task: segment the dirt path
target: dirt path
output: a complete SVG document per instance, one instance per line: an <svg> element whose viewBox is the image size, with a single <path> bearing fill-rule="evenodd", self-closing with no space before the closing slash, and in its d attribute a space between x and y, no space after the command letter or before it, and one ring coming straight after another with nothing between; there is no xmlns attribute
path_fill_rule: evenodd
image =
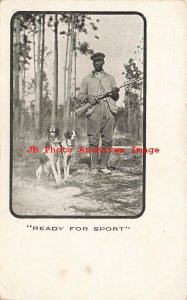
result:
<svg viewBox="0 0 187 300"><path fill-rule="evenodd" d="M143 177L142 173L141 160L131 160L130 163L127 159L125 163L119 162L113 162L112 171L112 175L105 175L99 174L93 177L86 164L75 164L73 167L71 177L66 183L62 183L57 187L52 179L43 177L38 181L35 176L35 172L37 165L37 160L25 163L21 162L14 164L13 173L13 181L12 206L13 210L17 215L24 216L112 216L134 216L140 213L142 209L143 196L142 191Z"/></svg>

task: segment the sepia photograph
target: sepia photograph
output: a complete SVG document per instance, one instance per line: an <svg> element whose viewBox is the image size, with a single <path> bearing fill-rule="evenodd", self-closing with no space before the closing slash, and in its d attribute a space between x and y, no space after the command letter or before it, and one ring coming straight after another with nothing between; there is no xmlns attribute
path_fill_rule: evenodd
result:
<svg viewBox="0 0 187 300"><path fill-rule="evenodd" d="M47 11L18 11L11 17L10 75L11 115L10 126L11 130L10 137L11 152L10 157L10 211L14 216L22 218L40 217L49 218L57 217L62 218L136 218L141 216L145 209L145 157L153 155L159 151L157 148L146 148L146 18L138 12L81 12L59 11L55 12Z"/></svg>

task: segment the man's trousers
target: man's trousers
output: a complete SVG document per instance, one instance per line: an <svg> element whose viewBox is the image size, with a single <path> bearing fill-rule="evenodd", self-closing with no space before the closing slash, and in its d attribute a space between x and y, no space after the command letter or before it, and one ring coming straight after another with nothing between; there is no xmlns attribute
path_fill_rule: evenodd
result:
<svg viewBox="0 0 187 300"><path fill-rule="evenodd" d="M111 148L114 128L114 117L112 113L106 100L102 99L98 104L96 104L93 112L87 119L87 132L89 143L90 148L94 147L98 147L100 138L101 135L102 144L102 148L105 148L107 151L107 148ZM101 159L100 168L106 168L110 152L108 151L101 153ZM99 154L97 153L92 153L91 156L91 167L93 168L97 168L98 166L98 162Z"/></svg>

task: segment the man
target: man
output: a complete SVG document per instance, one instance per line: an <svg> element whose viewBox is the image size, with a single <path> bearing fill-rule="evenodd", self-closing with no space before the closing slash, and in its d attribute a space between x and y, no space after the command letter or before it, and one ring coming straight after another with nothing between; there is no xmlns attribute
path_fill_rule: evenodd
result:
<svg viewBox="0 0 187 300"><path fill-rule="evenodd" d="M99 143L100 135L102 140L102 148L107 150L107 148L111 148L112 144L112 140L114 127L114 117L117 113L117 107L115 101L119 100L119 90L116 86L116 83L114 77L108 74L103 70L104 60L105 54L98 52L91 56L91 60L93 61L94 71L83 79L78 97L78 99L82 104L90 102L91 106L88 110L86 114L87 118L87 132L89 143L90 148L98 147ZM100 172L104 174L110 174L111 172L107 167L107 163L109 158L110 152L108 151L102 151L101 153ZM98 164L99 152L95 153L91 153L91 168L93 174L97 174L98 170ZM97 100L95 97L102 93L112 91L109 97L106 97L101 100Z"/></svg>

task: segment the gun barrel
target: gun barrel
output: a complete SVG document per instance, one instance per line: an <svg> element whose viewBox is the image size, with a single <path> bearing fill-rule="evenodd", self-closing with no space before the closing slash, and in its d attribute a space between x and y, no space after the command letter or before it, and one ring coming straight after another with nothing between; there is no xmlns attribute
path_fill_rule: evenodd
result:
<svg viewBox="0 0 187 300"><path fill-rule="evenodd" d="M75 110L75 113L77 117L81 117L83 114L87 112L87 111L90 107L90 103L87 103L83 105L79 108ZM140 79L137 79L128 83L124 84L117 88L120 89L121 89L121 88L132 84L138 81L143 80L143 78L138 78ZM98 99L102 99L103 98L108 96L106 95L109 95L112 91L113 90L106 92L97 96Z"/></svg>
<svg viewBox="0 0 187 300"><path fill-rule="evenodd" d="M117 88L120 89L123 87L128 86L136 82L143 80L143 78L139 78L139 79L134 80L128 83L124 84Z"/></svg>

